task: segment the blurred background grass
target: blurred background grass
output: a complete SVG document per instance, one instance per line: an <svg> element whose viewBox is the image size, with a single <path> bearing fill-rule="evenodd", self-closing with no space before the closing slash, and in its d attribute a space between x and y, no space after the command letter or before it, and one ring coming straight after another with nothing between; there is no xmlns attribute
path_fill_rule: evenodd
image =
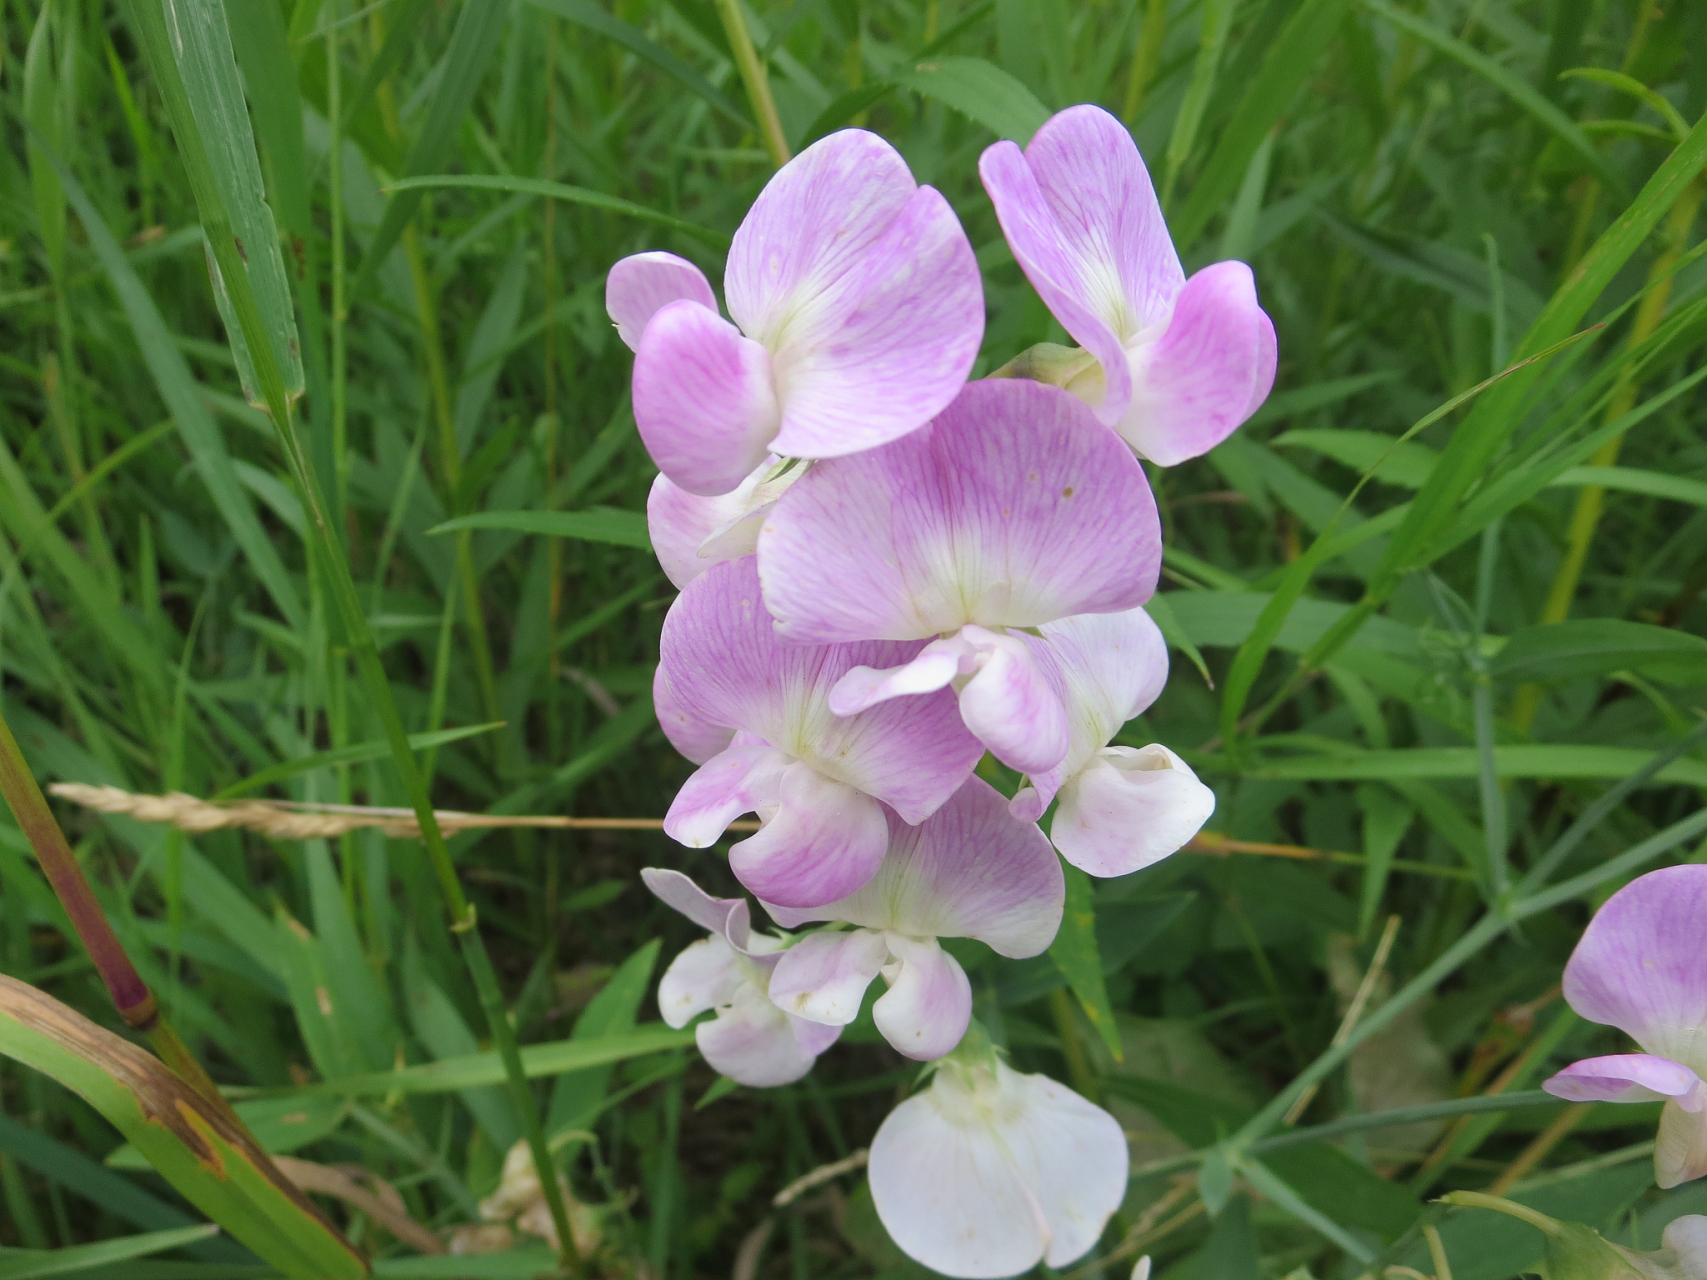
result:
<svg viewBox="0 0 1707 1280"><path fill-rule="evenodd" d="M1695 259L1699 178L1589 309L1606 327L1569 350L1500 424L1451 413L1390 453L1399 432L1504 367L1547 304L1707 105L1707 5L1639 0L768 0L745 11L791 147L850 122L877 130L954 203L987 274L986 372L1037 340L1065 341L1008 253L974 171L979 152L1033 109L1098 101L1131 123L1191 269L1226 256L1250 260L1281 341L1275 397L1211 457L1153 476L1164 510L1173 684L1121 740L1174 746L1218 789L1217 833L1341 856L1184 855L1095 891L1104 989L1074 988L1118 1027L1116 1059L1050 960L997 965L968 944L980 1014L1020 1065L1067 1079L1121 1114L1139 1165L1215 1141L1327 1045L1395 915L1373 998L1422 968L1465 930L1509 861L1519 872L1604 786L1693 725L1706 686L1707 454L1700 431L1707 264ZM410 731L487 727L430 750L435 804L478 811L657 818L688 771L654 726L649 685L669 584L638 546L501 529L432 533L446 519L480 512L642 510L652 472L627 408L629 357L602 311L603 273L623 253L667 247L720 276L718 249L773 169L710 0L234 0L226 6L299 317L304 430ZM246 402L209 284L196 208L160 97L120 10L94 0L14 0L0 9L0 697L39 775L141 791L404 805L264 413ZM270 1090L261 1131L281 1152L377 1172L435 1229L470 1222L519 1132L497 1088L313 1102L302 1084L478 1052L484 1024L418 845L373 833L277 844L236 830L199 836L64 810L78 852L145 976L223 1084ZM906 1275L854 1174L771 1207L790 1180L860 1148L913 1075L863 1022L797 1087L725 1093L690 1051L652 1053L543 1082L550 1129L571 1138L576 1194L609 1206L598 1265L614 1275ZM639 866L674 865L727 892L720 851L687 851L648 831L464 833L452 845L525 1044L618 1032L654 1016L650 986L691 930L643 894ZM1273 1159L1306 1200L1376 1245L1403 1234L1427 1190L1528 1177L1537 1204L1657 1243L1658 1226L1702 1197L1645 1191L1649 1109L1516 1110L1451 1131L1413 1125ZM1310 1119L1531 1086L1559 1060L1619 1043L1564 1011L1555 984L1585 912L1575 906L1526 923L1366 1048L1309 1109ZM9 1064L0 1069L0 1246L50 1247L173 1225L173 1193L146 1173L90 1171L119 1140L74 1096ZM1336 1247L1268 1202L1238 1197L1212 1224L1190 1187L1140 1176L1115 1229L1138 1231L1164 1270L1218 1280L1338 1267ZM0 820L0 968L111 1024L103 992L9 819ZM1598 826L1570 865L1603 859L1698 806L1707 764L1688 755ZM525 190L430 188L406 225L393 180L436 172L548 179L666 214L706 234ZM1447 496L1450 520L1422 531L1404 507L1465 424L1512 435ZM1322 560L1271 649L1257 628L1266 600L1329 527L1357 534ZM1533 1260L1518 1225L1464 1238L1458 1276L1497 1280ZM1377 616L1293 682L1296 661L1360 598ZM1634 410L1621 455L1568 447ZM148 1275L258 1274L209 1252ZM1673 631L1572 627L1549 638L1524 629L1566 615ZM397 1250L359 1211L332 1209L367 1248Z"/></svg>

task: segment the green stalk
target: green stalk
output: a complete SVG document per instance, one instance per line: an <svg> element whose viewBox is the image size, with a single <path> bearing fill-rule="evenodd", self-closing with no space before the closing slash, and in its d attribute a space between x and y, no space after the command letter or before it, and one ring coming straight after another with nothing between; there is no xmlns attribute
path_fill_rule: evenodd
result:
<svg viewBox="0 0 1707 1280"><path fill-rule="evenodd" d="M770 89L765 65L759 59L746 24L739 0L715 0L718 10L767 150L777 168L787 163L791 156Z"/></svg>

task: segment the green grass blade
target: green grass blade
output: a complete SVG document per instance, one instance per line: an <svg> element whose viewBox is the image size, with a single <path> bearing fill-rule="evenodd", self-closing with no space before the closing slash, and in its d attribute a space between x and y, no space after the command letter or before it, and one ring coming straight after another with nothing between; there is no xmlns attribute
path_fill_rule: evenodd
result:
<svg viewBox="0 0 1707 1280"><path fill-rule="evenodd" d="M384 758L392 752L388 739L353 744L282 762L257 772L221 790L213 799L226 800L301 774L340 765L346 765ZM425 750L491 732L501 727L501 721L410 735L407 740L413 750Z"/></svg>
<svg viewBox="0 0 1707 1280"><path fill-rule="evenodd" d="M900 86L942 102L1002 137L1024 146L1051 114L1026 86L1002 68L980 58L952 56L922 61L893 77Z"/></svg>
<svg viewBox="0 0 1707 1280"><path fill-rule="evenodd" d="M461 529L507 530L554 537L565 537L651 550L646 518L641 513L611 508L594 508L584 511L487 511L459 517L427 529L429 535L445 534Z"/></svg>
<svg viewBox="0 0 1707 1280"><path fill-rule="evenodd" d="M46 1252L30 1251L23 1255L0 1256L0 1280L35 1280L39 1278L68 1275L94 1268L116 1264L202 1242L218 1232L218 1226L207 1224L113 1239Z"/></svg>
<svg viewBox="0 0 1707 1280"><path fill-rule="evenodd" d="M539 179L508 175L442 175L409 176L390 184L384 190L396 192L406 192L437 188L459 188L492 190L535 195L608 210L669 227L719 248L726 248L731 240L729 236L619 198L576 186Z"/></svg>

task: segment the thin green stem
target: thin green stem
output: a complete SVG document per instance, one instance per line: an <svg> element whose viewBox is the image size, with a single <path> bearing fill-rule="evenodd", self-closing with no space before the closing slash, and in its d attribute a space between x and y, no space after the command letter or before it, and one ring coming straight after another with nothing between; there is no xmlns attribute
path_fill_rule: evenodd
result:
<svg viewBox="0 0 1707 1280"><path fill-rule="evenodd" d="M747 92L763 141L775 165L779 168L790 160L790 152L770 89L767 72L754 47L739 0L716 0L716 5Z"/></svg>

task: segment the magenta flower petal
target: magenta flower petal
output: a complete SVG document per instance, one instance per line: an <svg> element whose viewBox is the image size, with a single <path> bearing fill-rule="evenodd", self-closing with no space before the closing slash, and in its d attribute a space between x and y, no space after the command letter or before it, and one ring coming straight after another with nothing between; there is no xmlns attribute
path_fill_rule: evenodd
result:
<svg viewBox="0 0 1707 1280"><path fill-rule="evenodd" d="M685 588L665 619L661 644L662 661L674 696L686 713L709 723L726 724L756 736L790 758L805 761L826 777L859 789L895 808L907 822L918 822L942 804L970 774L982 752L978 743L962 726L954 695L948 690L874 707L855 716L837 717L827 707L828 694L842 676L858 665L884 669L911 661L923 645L868 642L828 646L785 646L779 643L761 600L755 563L751 558L714 566Z"/></svg>
<svg viewBox="0 0 1707 1280"><path fill-rule="evenodd" d="M655 670L653 685L654 708L661 726L668 740L685 757L696 764L704 764L729 746L734 734L733 729L703 721L693 716L682 707L670 689L664 669L661 665Z"/></svg>
<svg viewBox="0 0 1707 1280"><path fill-rule="evenodd" d="M780 499L765 522L758 553L765 600L783 639L798 644L864 639L927 639L975 623L988 628L1034 626L1077 613L1115 611L1138 606L1154 592L1160 565L1160 533L1155 504L1138 460L1078 400L1061 390L1028 381L1007 379L971 383L929 426L879 449L817 464Z"/></svg>
<svg viewBox="0 0 1707 1280"><path fill-rule="evenodd" d="M1092 875L1107 877L1124 875L1150 865L1176 852L1200 830L1215 808L1215 795L1175 753L1156 743L1140 749L1120 746L1102 749L1088 766L1067 779L1059 794L1059 802L1049 830L1052 841L1065 859Z"/></svg>
<svg viewBox="0 0 1707 1280"><path fill-rule="evenodd" d="M689 261L671 253L654 251L632 255L617 262L607 275L606 308L623 342L632 350L638 349L642 333L654 314L670 303L684 299L698 304L716 313L717 303L712 290L701 271Z"/></svg>
<svg viewBox="0 0 1707 1280"><path fill-rule="evenodd" d="M1707 1026L1707 948L1701 944L1707 933L1707 865L1688 864L1649 872L1620 889L1600 908L1584 933L1564 971L1563 990L1572 1008L1589 1020L1619 1027L1650 1053L1682 1062L1699 1072L1707 1069L1707 1044L1700 1044L1699 1029Z"/></svg>
<svg viewBox="0 0 1707 1280"><path fill-rule="evenodd" d="M894 1049L906 1056L923 1062L939 1058L954 1049L968 1030L972 1006L970 981L957 961L945 952L935 939L919 939L891 933L887 944L896 964L884 970L890 989L873 1003L875 1025Z"/></svg>
<svg viewBox="0 0 1707 1280"><path fill-rule="evenodd" d="M706 762L682 785L665 816L664 831L673 839L690 847L703 848L713 844L736 817L774 803L789 762L782 754L763 744L735 744Z"/></svg>
<svg viewBox="0 0 1707 1280"><path fill-rule="evenodd" d="M1000 793L974 776L937 812L915 827L889 817L889 851L878 874L857 893L822 906L792 911L761 894L767 912L786 929L811 921L840 920L865 928L920 938L961 936L980 939L1002 955L1018 958L1039 954L1049 946L1059 928L1064 900L1064 877L1052 849L1034 825L1012 818Z"/></svg>
<svg viewBox="0 0 1707 1280"><path fill-rule="evenodd" d="M736 488L766 457L779 420L769 353L709 308L685 299L667 305L652 317L637 348L633 376L633 408L638 431L657 467L690 493L715 496Z"/></svg>
<svg viewBox="0 0 1707 1280"><path fill-rule="evenodd" d="M854 715L889 699L932 692L946 687L961 671L963 660L970 657L969 647L956 639L931 641L908 663L883 671L864 666L853 668L840 679L829 694L828 707L838 716Z"/></svg>
<svg viewBox="0 0 1707 1280"><path fill-rule="evenodd" d="M1676 1100L1686 1112L1702 1112L1707 1095L1701 1080L1690 1068L1668 1059L1645 1054L1629 1054L1599 1057L1576 1062L1542 1083L1546 1092L1573 1102L1597 1101L1626 1103Z"/></svg>
<svg viewBox="0 0 1707 1280"><path fill-rule="evenodd" d="M888 960L888 947L882 934L860 929L847 932L821 932L806 936L782 953L772 973L768 991L772 1001L791 1015L819 1023L845 1025L857 1018L865 991Z"/></svg>
<svg viewBox="0 0 1707 1280"><path fill-rule="evenodd" d="M797 760L782 773L778 810L756 834L734 845L730 851L730 867L743 884L763 900L800 908L844 897L868 882L881 866L887 841L887 826L883 809L872 797L854 787L826 777L810 765Z"/></svg>
<svg viewBox="0 0 1707 1280"><path fill-rule="evenodd" d="M1165 467L1206 453L1242 424L1266 398L1275 373L1275 344L1272 325L1258 305L1251 269L1242 262L1221 262L1205 268L1185 282L1167 329L1160 337L1129 352L1133 371L1132 403L1115 427L1141 455Z"/></svg>

